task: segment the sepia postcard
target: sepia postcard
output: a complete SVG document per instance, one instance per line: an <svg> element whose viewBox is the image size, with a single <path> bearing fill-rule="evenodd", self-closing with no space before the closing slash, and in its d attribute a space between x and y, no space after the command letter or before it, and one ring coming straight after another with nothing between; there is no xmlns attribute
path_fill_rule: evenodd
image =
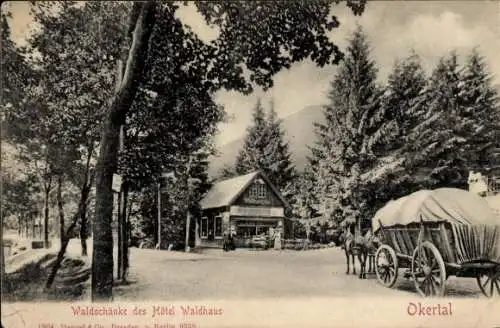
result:
<svg viewBox="0 0 500 328"><path fill-rule="evenodd" d="M1 328L197 328L220 327L500 327L500 27L500 1L392 1L340 0L233 1L8 1L1 4L1 307Z"/></svg>

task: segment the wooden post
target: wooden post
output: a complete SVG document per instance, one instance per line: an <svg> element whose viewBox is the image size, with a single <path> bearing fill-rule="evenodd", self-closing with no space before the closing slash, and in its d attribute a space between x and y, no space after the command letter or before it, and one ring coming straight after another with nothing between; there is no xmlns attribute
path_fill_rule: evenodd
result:
<svg viewBox="0 0 500 328"><path fill-rule="evenodd" d="M123 179L122 181L122 185L120 189L119 200L119 219L118 242L119 247L118 252L118 257L119 279L123 278L124 268L124 260L125 252L124 250L126 233L125 232L126 227L125 216L125 205L126 207L125 198L125 194L123 188Z"/></svg>
<svg viewBox="0 0 500 328"><path fill-rule="evenodd" d="M195 248L200 242L200 228L199 224L200 225L197 217L195 220L195 242L194 240Z"/></svg>
<svg viewBox="0 0 500 328"><path fill-rule="evenodd" d="M159 251L161 248L161 182L159 177L157 184L157 221L158 229L157 234L158 234L157 238L158 240L157 247Z"/></svg>
<svg viewBox="0 0 500 328"><path fill-rule="evenodd" d="M122 266L121 268L122 262L122 237L121 232L122 228L121 213L120 214L121 208L121 193L119 193L117 201L118 205L117 218L117 249L118 254L117 257L117 278L118 280L121 278L122 270Z"/></svg>
<svg viewBox="0 0 500 328"><path fill-rule="evenodd" d="M188 209L186 217L187 222L186 223L186 228L185 245L185 252L189 252L190 250L189 241L189 237L190 233L189 232L190 226L191 214L188 207Z"/></svg>
<svg viewBox="0 0 500 328"><path fill-rule="evenodd" d="M123 192L122 216L123 218L123 240L122 244L123 248L122 254L123 258L122 267L122 280L124 281L126 280L129 266L129 250L130 228L130 224L128 216L129 211L128 208L129 204L128 199L128 185L124 181L122 193Z"/></svg>
<svg viewBox="0 0 500 328"><path fill-rule="evenodd" d="M189 252L189 238L190 230L189 232L190 226L191 215L190 212L190 203L191 199L192 187L190 184L190 171L192 160L192 155L190 155L187 163L186 174L186 185L188 193L187 209L186 218L186 225L185 246L185 252ZM215 233L215 226L214 227L214 235ZM214 225L215 225L215 221L214 220Z"/></svg>

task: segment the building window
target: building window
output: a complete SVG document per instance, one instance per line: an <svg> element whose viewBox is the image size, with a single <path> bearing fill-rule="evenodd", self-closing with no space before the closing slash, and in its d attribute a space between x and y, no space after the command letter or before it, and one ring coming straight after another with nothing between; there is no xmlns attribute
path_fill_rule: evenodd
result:
<svg viewBox="0 0 500 328"><path fill-rule="evenodd" d="M203 217L201 220L201 237L203 238L207 238L208 236L208 219L207 217Z"/></svg>
<svg viewBox="0 0 500 328"><path fill-rule="evenodd" d="M222 217L220 216L216 216L215 219L215 237L217 238L222 237L223 234L222 229Z"/></svg>
<svg viewBox="0 0 500 328"><path fill-rule="evenodd" d="M241 238L249 238L260 235L265 234L269 234L269 228L271 227L275 227L275 224L271 223L266 224L264 223L260 223L249 221L238 224L237 229L237 236Z"/></svg>
<svg viewBox="0 0 500 328"><path fill-rule="evenodd" d="M252 185L249 190L249 197L253 199L266 199L268 195L266 185L263 183L256 183Z"/></svg>
<svg viewBox="0 0 500 328"><path fill-rule="evenodd" d="M241 238L249 238L255 236L256 232L256 230L255 226L238 226L237 229L237 236Z"/></svg>
<svg viewBox="0 0 500 328"><path fill-rule="evenodd" d="M212 240L215 238L222 238L223 234L222 229L222 219L221 215L216 217L203 217L201 220L201 229L200 234L201 238L205 239Z"/></svg>
<svg viewBox="0 0 500 328"><path fill-rule="evenodd" d="M269 227L267 226L257 226L257 235L268 234L269 234Z"/></svg>

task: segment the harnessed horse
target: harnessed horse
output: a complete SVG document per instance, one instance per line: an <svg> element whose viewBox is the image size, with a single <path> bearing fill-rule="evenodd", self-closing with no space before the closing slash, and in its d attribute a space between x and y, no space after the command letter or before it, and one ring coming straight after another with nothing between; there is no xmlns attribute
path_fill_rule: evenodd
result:
<svg viewBox="0 0 500 328"><path fill-rule="evenodd" d="M356 274L355 257L356 254L357 256L357 250L355 247L354 239L354 235L348 230L350 229L345 229L343 233L342 233L340 237L340 241L342 242L342 247L344 250L346 257L347 265L347 269L346 274L350 274L350 256L352 260L353 274Z"/></svg>
<svg viewBox="0 0 500 328"><path fill-rule="evenodd" d="M375 262L374 255L380 240L369 231L363 236L361 232L353 234L350 227L347 227L341 235L340 239L345 252L347 264L347 269L346 274L350 274L350 256L352 260L353 274L356 274L355 257L357 256L360 266L360 272L359 279L366 279L366 263L368 259L368 273L374 273L375 267Z"/></svg>
<svg viewBox="0 0 500 328"><path fill-rule="evenodd" d="M357 243L357 247L359 247L358 255L358 259L360 263L361 268L361 272L359 277L362 279L366 279L366 262L368 259L368 273L375 273L375 253L380 242L378 237L374 236L370 230L366 234L361 237Z"/></svg>

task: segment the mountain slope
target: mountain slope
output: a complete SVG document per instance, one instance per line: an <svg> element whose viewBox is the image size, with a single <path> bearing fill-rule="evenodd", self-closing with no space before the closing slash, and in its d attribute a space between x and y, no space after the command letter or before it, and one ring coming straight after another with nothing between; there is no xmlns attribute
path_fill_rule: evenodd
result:
<svg viewBox="0 0 500 328"><path fill-rule="evenodd" d="M310 152L307 146L313 144L315 140L314 126L314 122L324 122L324 118L322 110L322 106L309 106L284 118L282 125L286 138L289 143L293 161L298 170L302 170L305 166L307 162L306 156L310 156ZM243 145L243 137L226 144L219 148L219 156L210 158L209 175L212 177L216 176L224 166L233 166L239 152Z"/></svg>
<svg viewBox="0 0 500 328"><path fill-rule="evenodd" d="M282 126L284 129L286 137L289 142L292 158L298 170L302 170L305 166L307 162L307 156L311 155L307 145L313 145L316 139L314 131L314 122L324 123L324 117L321 104L315 106L309 106L284 118ZM239 152L243 145L243 137L224 145L219 150L219 156L210 158L210 164L208 173L210 177L216 176L225 165L233 166ZM497 91L500 96L500 84L496 84L493 86Z"/></svg>

